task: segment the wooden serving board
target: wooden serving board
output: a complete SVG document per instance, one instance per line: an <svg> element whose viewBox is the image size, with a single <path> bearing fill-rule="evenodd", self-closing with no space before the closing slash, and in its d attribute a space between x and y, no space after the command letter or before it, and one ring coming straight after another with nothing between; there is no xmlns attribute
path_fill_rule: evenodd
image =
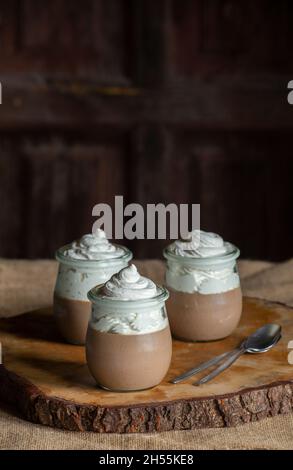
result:
<svg viewBox="0 0 293 470"><path fill-rule="evenodd" d="M233 426L275 415L291 412L293 407L293 367L287 363L287 343L293 336L293 309L281 304L268 302L259 299L245 298L242 321L236 332L230 338L212 343L186 343L174 340L172 365L164 382L152 390L124 393L115 393L102 390L96 386L87 369L83 347L64 344L56 331L51 310L36 311L0 321L0 340L3 346L4 364L0 366L0 399L16 405L27 420L68 430L125 433ZM262 355L245 354L233 366L208 384L198 387L192 385L194 378L175 386L167 381L199 363L238 345L243 338L266 322L282 324L283 337L274 349Z"/></svg>

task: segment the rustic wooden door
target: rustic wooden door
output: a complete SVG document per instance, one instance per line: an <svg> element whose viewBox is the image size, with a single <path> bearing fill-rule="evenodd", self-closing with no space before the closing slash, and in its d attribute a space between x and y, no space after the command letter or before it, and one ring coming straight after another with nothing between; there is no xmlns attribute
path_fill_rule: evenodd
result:
<svg viewBox="0 0 293 470"><path fill-rule="evenodd" d="M290 47L293 42L293 14L291 1L167 0L91 0L75 1L1 0L0 5L0 77L3 93L0 115L0 256L17 257L51 257L57 247L91 230L93 206L99 202L113 203L114 195L124 195L126 202L201 203L201 228L216 231L241 247L243 256L280 260L292 255L292 186L293 164L291 141L293 109L287 102L287 83L293 76L293 65ZM139 241L128 243L138 257L160 257L163 241Z"/></svg>

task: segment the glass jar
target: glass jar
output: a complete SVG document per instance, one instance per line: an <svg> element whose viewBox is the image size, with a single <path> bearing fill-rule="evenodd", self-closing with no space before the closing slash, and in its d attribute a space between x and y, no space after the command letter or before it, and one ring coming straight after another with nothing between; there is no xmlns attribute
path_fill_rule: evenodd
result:
<svg viewBox="0 0 293 470"><path fill-rule="evenodd" d="M172 253L167 247L163 253L167 261L165 279L166 285L170 293L170 297L167 305L171 331L175 338L187 341L211 341L221 339L230 335L238 325L242 311L242 295L236 261L240 253L238 248L231 244L230 252L221 255L202 258L185 257Z"/></svg>
<svg viewBox="0 0 293 470"><path fill-rule="evenodd" d="M91 311L91 304L87 296L88 291L93 287L99 284L106 282L114 273L127 266L132 257L131 251L124 247L120 246L123 251L122 255L118 257L99 260L88 260L74 259L67 256L63 253L69 249L70 245L67 245L57 250L55 256L59 263L59 268L54 293L54 305L53 309L59 330L66 341L73 344L85 344L86 333Z"/></svg>
<svg viewBox="0 0 293 470"><path fill-rule="evenodd" d="M158 286L158 295L152 298L137 300L128 300L104 297L98 293L102 286L97 286L89 292L88 297L92 303L92 313L88 328L86 343L86 356L89 370L99 386L105 389L115 391L130 391L147 389L155 386L160 383L166 374L170 365L172 350L172 342L168 319L165 306L165 302L169 295L167 290Z"/></svg>

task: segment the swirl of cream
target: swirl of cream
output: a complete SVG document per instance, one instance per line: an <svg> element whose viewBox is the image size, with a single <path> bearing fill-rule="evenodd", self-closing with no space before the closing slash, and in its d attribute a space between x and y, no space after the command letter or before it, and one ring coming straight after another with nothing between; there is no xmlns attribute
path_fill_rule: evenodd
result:
<svg viewBox="0 0 293 470"><path fill-rule="evenodd" d="M98 229L92 234L87 234L83 236L79 240L72 242L71 246L66 250L64 251L64 255L69 257L73 259L86 260L99 260L119 257L124 253L123 249L109 242L104 231L102 229Z"/></svg>
<svg viewBox="0 0 293 470"><path fill-rule="evenodd" d="M149 279L140 275L135 265L131 263L131 265L123 269L112 276L110 280L105 283L100 292L102 296L121 299L122 300L137 300L141 299L152 298L157 295L157 288L155 283Z"/></svg>
<svg viewBox="0 0 293 470"><path fill-rule="evenodd" d="M203 258L223 255L232 251L232 247L229 242L225 242L220 235L211 232L207 232L199 230L194 230L188 234L187 238L183 240L183 239L176 240L174 243L169 246L169 251L177 255L184 257L188 257Z"/></svg>

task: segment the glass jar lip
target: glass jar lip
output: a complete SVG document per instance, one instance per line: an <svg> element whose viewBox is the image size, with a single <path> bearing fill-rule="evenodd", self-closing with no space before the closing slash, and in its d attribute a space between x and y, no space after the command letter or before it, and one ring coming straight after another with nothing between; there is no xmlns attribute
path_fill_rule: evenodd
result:
<svg viewBox="0 0 293 470"><path fill-rule="evenodd" d="M163 251L163 255L167 260L176 261L179 263L185 264L191 266L207 266L220 264L228 262L237 259L240 255L240 250L234 245L230 242L231 249L230 251L222 255L213 256L201 258L191 257L184 257L171 252L168 245Z"/></svg>
<svg viewBox="0 0 293 470"><path fill-rule="evenodd" d="M164 302L169 298L169 292L166 288L162 286L157 284L157 289L160 291L157 295L151 298L143 299L124 299L102 296L98 294L104 283L96 286L89 291L87 295L89 300L94 304L99 305L110 306L114 308L117 307L118 310L120 310L138 307L142 307L142 308L155 306Z"/></svg>
<svg viewBox="0 0 293 470"><path fill-rule="evenodd" d="M124 253L120 256L116 257L100 259L101 260L93 260L75 259L65 255L64 251L70 248L71 244L68 244L63 246L56 250L55 255L55 259L61 263L66 264L72 267L79 267L93 269L98 268L102 268L115 265L115 264L123 262L129 262L133 257L133 253L129 249L124 246L117 244L112 244L116 247L122 249Z"/></svg>

